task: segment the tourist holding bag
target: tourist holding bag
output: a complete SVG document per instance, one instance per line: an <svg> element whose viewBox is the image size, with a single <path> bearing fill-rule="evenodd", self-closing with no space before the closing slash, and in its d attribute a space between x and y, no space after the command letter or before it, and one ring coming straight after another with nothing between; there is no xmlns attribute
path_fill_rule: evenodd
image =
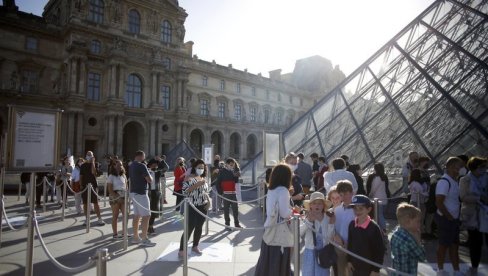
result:
<svg viewBox="0 0 488 276"><path fill-rule="evenodd" d="M270 178L269 189L266 200L266 212L267 216L264 226L267 227L264 234L259 257L255 272L255 276L281 275L290 275L291 271L290 263L291 249L293 245L293 236L287 221L292 215L292 208L290 204L290 195L289 190L291 183L292 174L289 165L281 164L273 168Z"/></svg>

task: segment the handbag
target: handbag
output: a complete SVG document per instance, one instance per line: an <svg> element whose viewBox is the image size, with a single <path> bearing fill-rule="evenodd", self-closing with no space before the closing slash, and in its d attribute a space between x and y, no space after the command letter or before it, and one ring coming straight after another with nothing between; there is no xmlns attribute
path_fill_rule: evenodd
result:
<svg viewBox="0 0 488 276"><path fill-rule="evenodd" d="M206 198L207 203L206 203L204 208L205 208L206 211L211 210L212 206L211 200L209 194L210 193L205 192L204 195L205 200Z"/></svg>
<svg viewBox="0 0 488 276"><path fill-rule="evenodd" d="M271 223L265 230L263 237L263 241L268 245L271 246L292 247L294 244L293 234L289 227L287 222L279 223L280 218L278 212L278 202L276 202L273 212L270 219Z"/></svg>
<svg viewBox="0 0 488 276"><path fill-rule="evenodd" d="M312 231L314 247L314 254L318 265L323 268L330 268L333 264L337 262L337 255L334 246L330 243L329 243L322 248L320 249L316 249L316 235L315 231ZM315 230L314 226L313 229Z"/></svg>

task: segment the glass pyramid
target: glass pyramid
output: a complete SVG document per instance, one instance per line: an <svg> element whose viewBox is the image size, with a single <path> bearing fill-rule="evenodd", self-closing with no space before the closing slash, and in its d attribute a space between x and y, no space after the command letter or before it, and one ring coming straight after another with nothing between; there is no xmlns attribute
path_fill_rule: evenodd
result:
<svg viewBox="0 0 488 276"><path fill-rule="evenodd" d="M462 154L488 156L488 0L467 1L448 0L435 2L351 74L339 85L327 94L312 108L282 134L284 152L302 152L308 157L313 152L326 157L329 162L344 153L350 157L350 163L358 163L364 168L371 168L375 162L382 161L391 174L399 174L409 152L413 150L431 158L436 169L440 173L447 157ZM254 167L254 176L261 176L262 157L258 156L254 162L242 168L249 170Z"/></svg>

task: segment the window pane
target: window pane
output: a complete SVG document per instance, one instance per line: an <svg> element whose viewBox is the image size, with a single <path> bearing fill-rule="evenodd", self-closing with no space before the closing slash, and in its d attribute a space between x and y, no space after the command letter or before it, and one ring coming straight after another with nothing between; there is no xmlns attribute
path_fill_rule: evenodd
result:
<svg viewBox="0 0 488 276"><path fill-rule="evenodd" d="M27 37L26 40L26 49L29 50L37 50L38 46L38 42L37 38L31 37Z"/></svg>
<svg viewBox="0 0 488 276"><path fill-rule="evenodd" d="M101 75L99 74L90 72L88 75L87 97L88 100L97 101L101 100L100 99L100 91Z"/></svg>
<svg viewBox="0 0 488 276"><path fill-rule="evenodd" d="M165 19L161 25L161 41L165 43L171 43L172 39L172 28L170 22L166 20Z"/></svg>
<svg viewBox="0 0 488 276"><path fill-rule="evenodd" d="M129 13L129 32L137 34L139 34L140 30L140 18L139 13L135 10L131 10Z"/></svg>
<svg viewBox="0 0 488 276"><path fill-rule="evenodd" d="M96 23L103 23L104 13L104 4L102 0L90 0L89 3L89 11L88 20L89 20Z"/></svg>
<svg viewBox="0 0 488 276"><path fill-rule="evenodd" d="M164 86L161 86L160 97L160 103L163 108L163 110L169 110L170 108L171 90L170 86L166 85L162 85Z"/></svg>
<svg viewBox="0 0 488 276"><path fill-rule="evenodd" d="M21 82L20 91L24 93L31 93L36 92L37 88L38 77L38 73L36 71L28 70L23 70L22 73L22 78Z"/></svg>
<svg viewBox="0 0 488 276"><path fill-rule="evenodd" d="M236 103L234 107L234 111L235 113L234 115L236 120L241 120L241 105L240 103Z"/></svg>
<svg viewBox="0 0 488 276"><path fill-rule="evenodd" d="M91 53L96 54L100 54L101 52L101 42L97 40L92 40L91 43L90 49Z"/></svg>
<svg viewBox="0 0 488 276"><path fill-rule="evenodd" d="M135 107L139 108L141 107L142 97L142 83L139 77L133 74L130 74L128 78L125 97L126 103L128 107Z"/></svg>

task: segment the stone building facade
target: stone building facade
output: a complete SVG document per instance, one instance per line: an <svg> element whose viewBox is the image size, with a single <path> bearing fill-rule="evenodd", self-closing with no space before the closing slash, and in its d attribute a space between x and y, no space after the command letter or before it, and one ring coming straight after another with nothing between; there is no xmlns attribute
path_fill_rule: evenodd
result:
<svg viewBox="0 0 488 276"><path fill-rule="evenodd" d="M215 153L244 160L252 157L262 149L262 131L282 131L313 105L320 94L302 89L282 78L280 70L272 71L269 78L199 59L192 54L193 41L184 42L186 13L176 0L141 0L137 1L109 0L49 0L41 17L19 11L13 0L4 0L0 12L0 129L6 134L8 105L34 106L62 110L61 153L71 152L76 156L82 156L86 150L93 150L99 158L106 154L115 154L129 158L139 148L151 155L167 152L181 141L187 141L197 152L201 152L201 144L215 144Z"/></svg>

